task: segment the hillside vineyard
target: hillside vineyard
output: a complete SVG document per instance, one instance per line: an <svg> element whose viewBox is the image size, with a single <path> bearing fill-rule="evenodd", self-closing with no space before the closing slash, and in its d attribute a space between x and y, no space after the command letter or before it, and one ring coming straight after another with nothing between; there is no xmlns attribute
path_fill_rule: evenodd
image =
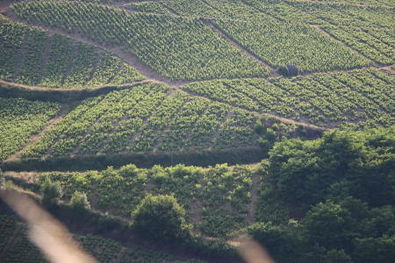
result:
<svg viewBox="0 0 395 263"><path fill-rule="evenodd" d="M33 198L69 228L75 240L100 262L246 262L238 252L247 235L265 248L276 263L395 263L395 178L395 0L39 0L5 0L0 2L0 197L13 190ZM0 262L48 262L48 258L29 241L28 226L1 200L0 205Z"/></svg>

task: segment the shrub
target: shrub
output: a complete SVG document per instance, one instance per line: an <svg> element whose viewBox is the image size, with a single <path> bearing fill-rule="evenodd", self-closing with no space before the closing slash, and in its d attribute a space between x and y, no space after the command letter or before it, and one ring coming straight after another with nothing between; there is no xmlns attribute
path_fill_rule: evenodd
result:
<svg viewBox="0 0 395 263"><path fill-rule="evenodd" d="M90 203L88 200L86 193L77 191L75 191L72 196L70 202L70 206L78 210L81 210L90 209Z"/></svg>
<svg viewBox="0 0 395 263"><path fill-rule="evenodd" d="M61 186L59 182L52 182L50 178L46 177L42 183L41 182L40 188L42 196L42 203L47 206L50 206L58 203L59 199L63 196L63 194Z"/></svg>
<svg viewBox="0 0 395 263"><path fill-rule="evenodd" d="M183 207L180 206L174 196L166 195L159 195L155 196L151 195L147 195L132 213L133 219L133 227L137 233L146 238L157 241L166 241L180 239L185 236L188 232L189 227L186 223L185 217L186 213Z"/></svg>
<svg viewBox="0 0 395 263"><path fill-rule="evenodd" d="M2 170L0 168L0 190L4 190L5 188L5 176Z"/></svg>

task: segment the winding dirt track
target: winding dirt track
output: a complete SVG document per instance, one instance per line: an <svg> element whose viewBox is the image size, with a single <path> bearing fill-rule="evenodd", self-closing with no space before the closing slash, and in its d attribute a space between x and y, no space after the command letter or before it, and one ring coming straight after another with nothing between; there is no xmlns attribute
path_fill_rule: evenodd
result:
<svg viewBox="0 0 395 263"><path fill-rule="evenodd" d="M61 30L45 26L37 26L52 34L60 34L78 41L83 42L96 47L102 50L113 54L121 59L126 63L137 69L145 78L145 80L139 83L157 82L161 82L173 87L177 90L182 90L192 96L199 96L186 89L180 89L181 86L195 81L175 81L165 77L156 72L148 66L141 62L135 55L116 46L112 46L99 44L81 35L67 33ZM202 17L201 20L210 28L229 43L236 48L247 54L269 70L272 74L271 77L277 76L275 69L271 67L265 62L228 36L207 19ZM317 130L326 130L330 128L316 126L305 122L296 121L278 116L273 114L254 112L252 113L276 119L284 123L298 125ZM20 19L10 10L9 5L15 2L19 2L16 0L7 0L0 3L0 9L1 13L11 20L17 22L30 26L35 26ZM34 87L0 80L0 83L17 86L28 89L41 90L45 90L54 89L67 92L66 89L53 88L49 87ZM374 64L366 67L375 67L393 74L395 74L394 70L387 66L381 66ZM301 74L304 75L310 75L316 73L315 72ZM107 86L101 86L92 89L100 89ZM333 70L331 72L346 71L344 70ZM125 84L125 85L136 84L140 82L138 82ZM317 27L317 30L323 31L321 28ZM212 99L205 97L201 97L207 99L212 100ZM120 7L123 5L114 5ZM262 77L265 79L270 77Z"/></svg>

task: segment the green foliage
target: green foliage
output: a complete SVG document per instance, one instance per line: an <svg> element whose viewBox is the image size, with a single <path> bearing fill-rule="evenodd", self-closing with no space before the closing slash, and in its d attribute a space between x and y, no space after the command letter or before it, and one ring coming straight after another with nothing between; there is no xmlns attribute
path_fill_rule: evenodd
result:
<svg viewBox="0 0 395 263"><path fill-rule="evenodd" d="M75 191L72 196L70 200L70 206L76 209L77 210L82 210L89 209L91 208L90 203L87 197L86 193L77 191Z"/></svg>
<svg viewBox="0 0 395 263"><path fill-rule="evenodd" d="M311 241L315 242L324 247L332 249L338 249L345 248L353 236L353 229L355 226L350 212L344 207L331 201L328 201L324 203L321 202L314 206L306 215L304 219L304 225L307 231L307 235Z"/></svg>
<svg viewBox="0 0 395 263"><path fill-rule="evenodd" d="M327 252L325 256L325 263L353 263L353 262L350 256L346 254L347 253L343 250L331 250Z"/></svg>
<svg viewBox="0 0 395 263"><path fill-rule="evenodd" d="M54 182L48 177L46 177L41 181L40 186L40 191L42 195L42 203L47 206L51 206L57 204L62 196L63 196L63 191L59 182Z"/></svg>
<svg viewBox="0 0 395 263"><path fill-rule="evenodd" d="M385 129L374 129L363 132L337 131L326 133L321 140L303 142L296 139L286 141L276 144L270 153L269 179L275 188L280 197L306 207L323 200L329 196L334 196L331 192L340 187L339 182L343 184L343 191L348 191L344 195L350 195L375 206L393 203L393 175L394 159L393 147L395 139L394 134L395 126Z"/></svg>
<svg viewBox="0 0 395 263"><path fill-rule="evenodd" d="M114 84L121 84L141 80L142 76L134 69L117 58L94 47L84 43L76 42L76 41L58 34L51 35L43 30L6 20L0 23L0 36L3 40L0 47L0 78L10 81L37 86L71 88L92 87L111 83ZM22 53L23 60L19 59Z"/></svg>
<svg viewBox="0 0 395 263"><path fill-rule="evenodd" d="M79 33L92 40L103 44L118 45L129 52L133 52L142 62L161 74L172 79L183 80L192 80L207 79L217 77L241 77L267 75L268 71L251 58L218 36L200 20L173 16L162 16L130 12L114 7L77 2L49 1L34 1L27 3L19 3L12 5L12 9L17 13L18 17L33 23L54 27L70 33ZM90 14L89 19L85 14Z"/></svg>
<svg viewBox="0 0 395 263"><path fill-rule="evenodd" d="M298 255L300 248L301 243L300 238L297 233L293 228L292 225L286 226L277 226L270 223L265 223L261 222L252 225L247 228L247 232L257 241L268 250L269 254L277 261L282 262L290 262L290 259L295 260Z"/></svg>
<svg viewBox="0 0 395 263"><path fill-rule="evenodd" d="M156 195L158 196L147 195L132 213L133 219L133 228L143 237L160 242L165 242L171 240L179 239L187 235L189 227L186 223L185 217L186 213L183 207L180 206L174 196L166 195Z"/></svg>
<svg viewBox="0 0 395 263"><path fill-rule="evenodd" d="M191 258L185 259L180 259L170 254L164 253L160 251L142 248L129 243L127 245L113 240L96 235L86 235L74 234L73 237L80 243L81 247L94 257L100 262L104 263L109 262L115 258L121 263L139 262L140 263L155 263L159 262L166 263L174 262L191 263L203 263L203 261ZM29 240L27 234L27 227L18 222L15 217L0 215L0 246L2 253L1 258L3 263L10 263L14 262L25 263L39 263L46 262L43 256L40 252ZM11 242L13 246L5 246Z"/></svg>
<svg viewBox="0 0 395 263"><path fill-rule="evenodd" d="M338 69L351 69L357 67L368 65L369 61L361 56L354 53L336 41L320 33L308 26L293 23L264 21L266 22L253 21L254 23L234 21L215 21L215 24L250 51L274 67L278 67L289 64L293 64L298 68L300 72L323 71Z"/></svg>
<svg viewBox="0 0 395 263"><path fill-rule="evenodd" d="M40 131L45 125L48 120L57 114L60 109L61 105L57 103L35 101L31 101L20 98L0 98L0 160L4 160L4 159L24 146L29 140L30 136Z"/></svg>
<svg viewBox="0 0 395 263"><path fill-rule="evenodd" d="M355 250L354 254L356 259L356 262L361 263L375 262L380 263L390 263L394 261L395 257L395 235L386 235L376 238L371 237L369 238L359 238L355 239Z"/></svg>
<svg viewBox="0 0 395 263"><path fill-rule="evenodd" d="M203 96L225 103L237 106L244 109L277 115L294 120L298 120L326 127L333 127L352 122L354 126L389 126L394 124L392 114L392 99L395 95L392 87L395 83L393 75L388 74L375 69L360 69L347 72L320 73L309 76L287 79L283 78L259 79L215 80L191 83L183 86L183 88Z"/></svg>
<svg viewBox="0 0 395 263"><path fill-rule="evenodd" d="M252 127L258 118L250 113L243 110L234 109L226 105L195 97L189 97L184 91L176 92L171 96L167 95L173 90L165 85L150 83L112 92L108 94L85 100L62 120L44 135L42 139L35 144L25 153L25 157L39 157L48 154L52 156L64 156L70 154L78 155L162 151L166 152L179 151L186 152L212 148L216 150L255 145L257 139Z"/></svg>
<svg viewBox="0 0 395 263"><path fill-rule="evenodd" d="M4 190L5 188L5 175L2 170L1 168L0 171L0 190Z"/></svg>

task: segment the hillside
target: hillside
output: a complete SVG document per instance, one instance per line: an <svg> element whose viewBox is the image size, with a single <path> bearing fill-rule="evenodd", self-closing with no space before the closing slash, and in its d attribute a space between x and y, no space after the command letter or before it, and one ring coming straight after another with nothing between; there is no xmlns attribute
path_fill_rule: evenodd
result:
<svg viewBox="0 0 395 263"><path fill-rule="evenodd" d="M62 193L55 204L67 210L75 191L85 194L95 215L132 223L130 233L135 234L132 211L137 210L146 198L171 194L185 211L184 231L192 234L176 238L172 248L162 244L141 251L138 244L95 231L94 224L75 232L75 237L102 262L185 262L197 260L212 262L239 262L233 246L240 244L239 235L248 233L268 248L276 262L312 262L320 254L319 263L366 263L374 249L385 255L374 262L392 263L390 250L394 245L394 228L389 222L393 216L394 181L393 177L395 110L395 45L394 24L395 2L389 0L27 0L5 0L0 3L0 174L5 176L6 186L28 194L38 200L45 199L43 184L55 185ZM321 223L312 223L321 210L359 227L345 232L347 226L332 225L327 228L343 233L327 242L320 240ZM27 262L29 257L22 258L19 243L5 233L0 240L7 248L0 248L0 260ZM8 211L0 224L23 229L23 224ZM95 242L101 247L115 247L104 253L90 245ZM43 257L30 247L39 262L43 262ZM26 244L22 229L17 239ZM358 216L352 206L358 206L362 212ZM357 225L358 220L366 223L366 227Z"/></svg>

